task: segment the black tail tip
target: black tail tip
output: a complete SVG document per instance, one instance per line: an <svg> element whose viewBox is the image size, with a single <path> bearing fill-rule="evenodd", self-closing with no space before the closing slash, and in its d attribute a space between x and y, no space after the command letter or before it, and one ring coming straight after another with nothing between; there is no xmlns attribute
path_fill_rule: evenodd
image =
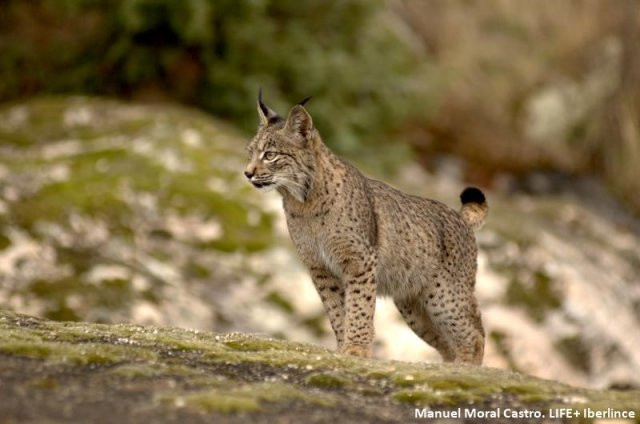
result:
<svg viewBox="0 0 640 424"><path fill-rule="evenodd" d="M469 203L473 203L482 204L486 202L485 196L480 189L473 187L468 187L463 190L460 196L461 201L463 205Z"/></svg>

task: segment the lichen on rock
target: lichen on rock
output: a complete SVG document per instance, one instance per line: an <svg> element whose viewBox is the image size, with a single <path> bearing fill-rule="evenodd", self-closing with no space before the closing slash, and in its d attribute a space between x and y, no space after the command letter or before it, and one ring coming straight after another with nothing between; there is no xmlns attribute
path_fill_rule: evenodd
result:
<svg viewBox="0 0 640 424"><path fill-rule="evenodd" d="M439 364L425 364L355 358L337 354L320 347L240 333L220 334L182 329L122 324L114 325L50 321L0 310L0 397L0 415L10 420L19 418L30 422L45 419L49 422L93 422L108 413L110 421L137 422L146 419L156 422L205 422L224 418L233 422L267 422L271 420L317 422L336 420L340 422L405 422L413 417L414 406L443 410L455 408L503 408L543 410L554 407L631 410L640 411L640 391L589 390L493 368Z"/></svg>
<svg viewBox="0 0 640 424"><path fill-rule="evenodd" d="M296 259L286 230L278 194L255 192L243 178L246 136L201 112L171 105L144 105L84 97L38 98L0 106L0 307L58 320L167 325L222 332L241 331L334 347L336 342L308 274ZM640 223L621 212L598 184L590 181L568 190L532 195L525 192L487 191L491 211L485 227L477 233L480 255L476 289L487 335L484 363L488 365L587 387L640 387L639 285ZM438 354L412 333L388 299L377 300L375 353L379 358L440 362ZM398 176L384 178L407 192L440 200L457 209L464 182L446 173L428 174L409 163ZM261 339L226 339L226 350L251 353L255 357L269 356L272 344ZM399 396L410 401L426 396L408 380L398 377L393 382L409 391ZM339 385L331 372L318 371L310 382ZM377 394L379 385L354 386ZM362 168L367 174L378 178L379 169ZM205 352L207 356L228 355L229 351ZM353 387L347 378L343 387Z"/></svg>

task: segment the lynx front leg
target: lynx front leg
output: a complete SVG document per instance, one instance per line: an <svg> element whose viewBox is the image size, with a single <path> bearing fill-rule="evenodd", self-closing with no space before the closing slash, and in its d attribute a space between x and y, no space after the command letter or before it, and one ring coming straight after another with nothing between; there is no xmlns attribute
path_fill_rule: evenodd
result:
<svg viewBox="0 0 640 424"><path fill-rule="evenodd" d="M323 267L311 267L311 271L312 279L324 306L325 310L328 314L331 325L336 337L338 350L342 349L344 331L343 327L344 313L344 289L340 280Z"/></svg>
<svg viewBox="0 0 640 424"><path fill-rule="evenodd" d="M367 357L371 356L371 352L374 333L374 317L376 297L375 273L376 265L376 259L374 255L370 255L362 261L355 262L351 260L345 261L344 279L345 283L345 309L344 332L344 342L340 352L356 356Z"/></svg>

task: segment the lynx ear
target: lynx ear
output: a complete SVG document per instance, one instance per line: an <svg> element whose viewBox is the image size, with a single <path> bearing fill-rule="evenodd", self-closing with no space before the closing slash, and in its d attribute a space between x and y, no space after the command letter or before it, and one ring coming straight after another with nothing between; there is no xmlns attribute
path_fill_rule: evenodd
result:
<svg viewBox="0 0 640 424"><path fill-rule="evenodd" d="M286 121L285 128L291 133L299 136L306 140L307 140L313 128L313 123L311 117L301 103L292 107Z"/></svg>
<svg viewBox="0 0 640 424"><path fill-rule="evenodd" d="M262 89L260 88L259 90L257 104L257 108L260 119L262 125L265 125L272 121L280 119L277 113L270 108L263 102L262 97Z"/></svg>

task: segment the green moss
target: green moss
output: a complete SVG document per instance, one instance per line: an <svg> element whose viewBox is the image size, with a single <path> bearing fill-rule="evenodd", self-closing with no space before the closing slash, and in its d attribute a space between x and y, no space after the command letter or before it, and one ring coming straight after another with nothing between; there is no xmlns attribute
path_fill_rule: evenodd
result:
<svg viewBox="0 0 640 424"><path fill-rule="evenodd" d="M105 327L93 323L90 330L82 324L68 323L57 323L40 320L30 320L26 328L22 328L25 324L18 318L4 312L0 312L3 316L0 322L0 351L9 354L42 359L55 362L66 362L81 365L90 365L109 364L128 361L153 361L158 358L156 352L136 346L126 346L112 344L106 341L97 342L106 335L100 329ZM116 335L117 326L113 326L113 331L108 334L110 339Z"/></svg>
<svg viewBox="0 0 640 424"><path fill-rule="evenodd" d="M150 364L126 364L118 366L110 371L113 374L127 378L133 379L142 378L148 378L157 376L162 375L166 375L166 371L164 368L155 366Z"/></svg>
<svg viewBox="0 0 640 424"><path fill-rule="evenodd" d="M202 279L209 278L211 274L211 270L199 263L195 261L190 261L186 266L184 271L187 278L197 278Z"/></svg>
<svg viewBox="0 0 640 424"><path fill-rule="evenodd" d="M13 343L4 343L0 344L0 351L9 354L34 358L41 358L50 361L68 362L80 365L97 365L112 364L124 361L139 360L152 360L156 358L156 353L137 348L116 346L104 344L73 344L46 342L33 343L15 342Z"/></svg>
<svg viewBox="0 0 640 424"><path fill-rule="evenodd" d="M392 375L393 371L374 370L366 373L364 375L367 379L376 380L386 380Z"/></svg>
<svg viewBox="0 0 640 424"><path fill-rule="evenodd" d="M430 381L428 383L430 387L436 390L445 390L449 391L454 390L466 390L477 389L483 385L477 381L461 378L459 379L445 379Z"/></svg>
<svg viewBox="0 0 640 424"><path fill-rule="evenodd" d="M44 332L36 330L25 329L21 331L6 325L0 325L0 346L11 343L22 343L26 344L31 343L36 344L44 341Z"/></svg>
<svg viewBox="0 0 640 424"><path fill-rule="evenodd" d="M547 403L552 401L556 398L546 393L523 393L518 396L519 400L526 404L534 404Z"/></svg>
<svg viewBox="0 0 640 424"><path fill-rule="evenodd" d="M208 373L207 371L193 368L188 368L182 375L187 378L188 384L193 387L198 389L198 390L214 388L227 388L236 387L242 383L242 382L228 378L224 376L215 374Z"/></svg>
<svg viewBox="0 0 640 424"><path fill-rule="evenodd" d="M195 338L191 339L186 339L178 337L168 337L163 335L155 339L157 343L161 344L172 349L184 351L206 352L218 350L216 344L204 341L201 341ZM146 340L149 338L145 337L143 338ZM134 339L138 339L135 336Z"/></svg>
<svg viewBox="0 0 640 424"><path fill-rule="evenodd" d="M352 366L351 373L361 372L361 368L357 368L358 361L350 357L332 354L321 348L315 348L310 346L304 347L300 344L291 343L287 344L278 344L274 345L270 348L266 347L269 343L265 345L260 344L256 344L254 340L243 342L235 339L230 345L240 348L225 354L219 354L209 357L215 361L227 361L239 363L257 363L266 364L273 367L285 367L297 369L315 369L319 368L330 369L337 367L347 369Z"/></svg>
<svg viewBox="0 0 640 424"><path fill-rule="evenodd" d="M61 279L39 274L19 286L17 295L24 299L35 299L41 307L37 314L58 320L110 319L115 316L130 316L131 309L140 299L157 302L163 299L165 282L145 270L136 259L124 259L116 265L131 269L131 275L142 273L154 284L153 290L134 290L130 279L95 284L87 279L94 268L101 265L111 266L120 260L104 253L111 250L122 252L121 258L144 257L163 262L175 268L181 280L190 285L202 284L203 280L220 281L219 260L203 262L196 254L211 251L217 259L227 252L256 252L273 245L273 216L261 206L262 197L245 182L240 172L245 162L245 140L232 129L197 111L167 106L158 107L138 106L99 99L76 97L35 98L18 104L0 106L0 117L7 117L19 107L26 115L24 122L0 129L0 138L5 145L11 145L10 154L3 155L2 164L9 171L3 183L17 188L20 196L7 204L6 222L52 251L57 266L69 269ZM218 238L207 240L180 238L174 235L166 218L193 215L219 223L222 230ZM95 246L83 242L88 227L98 226L106 232L104 241ZM78 110L92 117L91 125L67 125L64 118ZM4 224L0 229L0 251L9 241ZM204 142L197 144L184 142L187 131ZM175 249L186 252L185 259L175 259ZM54 177L53 171L61 169L65 172ZM218 180L221 188L210 183ZM96 311L105 311L96 319Z"/></svg>
<svg viewBox="0 0 640 424"><path fill-rule="evenodd" d="M255 411L260 409L260 405L257 399L253 398L222 394L215 392L209 392L205 393L190 394L182 398L186 406L207 412L233 413L240 412Z"/></svg>
<svg viewBox="0 0 640 424"><path fill-rule="evenodd" d="M250 352L272 350L286 350L288 346L274 339L242 338L238 338L236 339L222 341L224 345L232 349L245 352Z"/></svg>
<svg viewBox="0 0 640 424"><path fill-rule="evenodd" d="M325 326L326 316L323 312L314 316L306 318L301 321L302 324L313 333L316 337L320 338L328 333Z"/></svg>
<svg viewBox="0 0 640 424"><path fill-rule="evenodd" d="M11 246L11 239L3 233L0 233L0 251L5 249Z"/></svg>
<svg viewBox="0 0 640 424"><path fill-rule="evenodd" d="M276 291L271 291L266 297L266 301L276 306L288 314L292 314L296 312L294 307L292 303L288 300L280 293Z"/></svg>
<svg viewBox="0 0 640 424"><path fill-rule="evenodd" d="M222 376L209 376L203 375L204 370L177 363L172 363L155 361L153 362L147 362L125 363L112 368L109 372L114 375L130 379L147 378L176 378L186 380L193 385L205 385L213 381L217 382L221 381Z"/></svg>
<svg viewBox="0 0 640 424"><path fill-rule="evenodd" d="M33 358L36 370L68 368L78 365L111 365L101 370L100 374L119 381L126 378L127 384L158 385L153 397L169 408L184 407L202 412L235 413L246 411L267 411L274 405L305 404L304 408L319 407L343 408L355 399L366 404L456 407L473 403L495 403L499 405L549 405L628 409L639 409L639 393L580 389L499 369L448 364L414 364L390 361L360 359L332 353L324 349L304 344L240 334L216 334L171 328L79 323L61 323L27 317L0 310L0 359L8 355ZM29 382L30 387L57 391L56 383L34 379ZM74 372L81 373L83 368L76 368ZM39 379L52 377L42 374ZM330 393L337 390L341 395Z"/></svg>
<svg viewBox="0 0 640 424"><path fill-rule="evenodd" d="M109 217L116 222L125 222L129 213L129 208L126 202L119 198L117 191L118 179L95 174L83 179L53 183L45 186L35 195L12 204L11 211L17 220L16 224L29 229L39 220L43 220L51 222L65 222L69 215L75 212L86 214L90 216L103 218Z"/></svg>
<svg viewBox="0 0 640 424"><path fill-rule="evenodd" d="M310 405L329 407L335 403L334 399L326 395L308 395L304 391L283 383L258 383L254 384L245 384L240 387L236 384L231 386L175 395L165 395L160 398L164 403L168 402L208 412L232 413L250 411L256 411L264 408L267 403L297 401L301 401Z"/></svg>
<svg viewBox="0 0 640 424"><path fill-rule="evenodd" d="M567 362L577 369L584 372L589 372L591 368L591 361L590 350L579 335L566 337L559 340L554 343L554 347L567 359Z"/></svg>
<svg viewBox="0 0 640 424"><path fill-rule="evenodd" d="M327 394L308 394L301 389L293 385L284 383L257 383L237 390L236 393L249 393L253 396L258 397L261 401L273 402L289 400L298 400L311 405L328 407L335 404L335 398Z"/></svg>
<svg viewBox="0 0 640 424"><path fill-rule="evenodd" d="M393 399L398 402L411 405L418 406L425 406L441 404L441 398L436 395L432 392L426 391L422 391L402 390L394 393L393 395Z"/></svg>
<svg viewBox="0 0 640 424"><path fill-rule="evenodd" d="M555 290L553 281L544 271L536 270L530 277L529 281L524 282L515 277L510 282L505 295L506 301L510 304L523 306L536 321L542 321L546 315L547 311L559 308L562 304L562 299Z"/></svg>
<svg viewBox="0 0 640 424"><path fill-rule="evenodd" d="M518 371L518 368L516 363L513 359L510 348L507 341L507 335L501 331L494 330L489 333L489 338L495 345L497 349L507 361L510 369Z"/></svg>
<svg viewBox="0 0 640 424"><path fill-rule="evenodd" d="M75 321L80 320L81 316L75 308L69 304L70 295L82 299L82 303L85 307L102 308L109 310L115 310L128 304L134 300L135 294L129 281L121 279L104 280L97 284L90 283L77 268L88 270L92 261L90 251L79 254L73 261L73 265L77 272L73 276L57 279L34 279L27 286L29 293L48 300L48 308L45 316L50 319L66 321ZM60 260L72 256L64 249L60 249L61 255Z"/></svg>
<svg viewBox="0 0 640 424"><path fill-rule="evenodd" d="M426 379L423 375L416 376L415 374L397 374L393 376L392 380L395 386L400 387L412 387L420 384L425 383Z"/></svg>
<svg viewBox="0 0 640 424"><path fill-rule="evenodd" d="M506 396L515 396L524 403L549 402L555 401L559 396L568 391L568 386L556 385L550 386L546 380L516 378L516 374L508 375L493 369L486 368L452 369L446 371L439 367L439 369L428 369L407 374L403 372L393 374L391 379L396 387L405 388L395 392L394 397L397 401L417 405L438 405L447 406L479 402L485 402L489 399L500 399Z"/></svg>
<svg viewBox="0 0 640 424"><path fill-rule="evenodd" d="M307 377L305 381L309 385L321 388L328 389L337 389L345 387L351 383L348 380L334 373L317 373Z"/></svg>
<svg viewBox="0 0 640 424"><path fill-rule="evenodd" d="M447 391L417 390L402 390L395 393L393 397L396 401L417 406L451 406L481 402L487 399L486 395L478 393L463 391Z"/></svg>
<svg viewBox="0 0 640 424"><path fill-rule="evenodd" d="M499 383L492 380L487 380L471 370L468 372L460 373L455 370L446 374L446 378L443 378L443 374L438 370L414 370L411 372L404 371L392 373L390 378L394 385L399 388L424 387L441 392L474 391L481 393L487 393L496 392L501 390Z"/></svg>

